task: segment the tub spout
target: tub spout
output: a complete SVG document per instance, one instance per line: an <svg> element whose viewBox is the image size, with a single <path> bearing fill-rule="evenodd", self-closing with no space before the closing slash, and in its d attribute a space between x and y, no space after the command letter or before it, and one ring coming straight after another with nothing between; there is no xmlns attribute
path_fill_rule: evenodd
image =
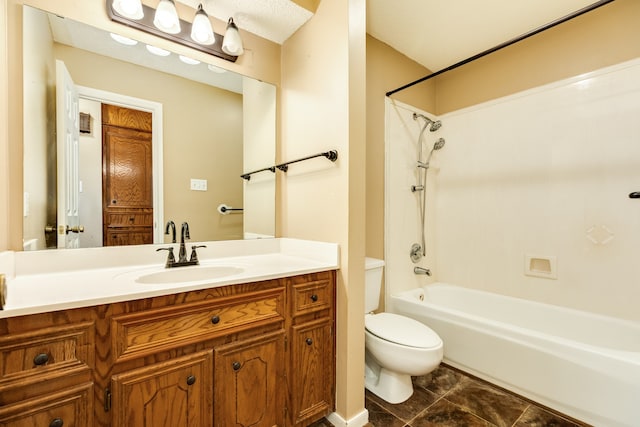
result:
<svg viewBox="0 0 640 427"><path fill-rule="evenodd" d="M422 275L431 276L431 273L430 269L420 267L416 266L415 268L414 266L414 274L418 275Z"/></svg>

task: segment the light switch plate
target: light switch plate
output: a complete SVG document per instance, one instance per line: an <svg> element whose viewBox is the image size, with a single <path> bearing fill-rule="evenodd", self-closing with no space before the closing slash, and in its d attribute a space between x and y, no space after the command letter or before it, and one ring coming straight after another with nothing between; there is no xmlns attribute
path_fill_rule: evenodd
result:
<svg viewBox="0 0 640 427"><path fill-rule="evenodd" d="M190 189L196 191L207 191L207 180L203 179L191 179L190 184Z"/></svg>

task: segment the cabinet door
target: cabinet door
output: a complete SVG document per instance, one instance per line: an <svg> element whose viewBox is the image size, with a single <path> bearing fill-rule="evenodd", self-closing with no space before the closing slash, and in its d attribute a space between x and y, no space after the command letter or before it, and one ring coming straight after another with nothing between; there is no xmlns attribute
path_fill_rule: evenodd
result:
<svg viewBox="0 0 640 427"><path fill-rule="evenodd" d="M328 413L334 406L334 377L335 365L333 347L332 322L327 319L317 321L306 323L292 327L291 342L291 354L290 393L291 421L292 425L307 426L309 421L317 420Z"/></svg>
<svg viewBox="0 0 640 427"><path fill-rule="evenodd" d="M285 387L282 387L283 378L284 330L259 337L229 344L215 348L214 424L217 427L271 427L284 425L284 397Z"/></svg>
<svg viewBox="0 0 640 427"><path fill-rule="evenodd" d="M83 427L93 427L93 383L85 384L42 397L26 400L16 404L0 407L0 427L28 427L41 426L60 427L64 426Z"/></svg>
<svg viewBox="0 0 640 427"><path fill-rule="evenodd" d="M134 427L175 427L179 426L200 427L207 427L211 425L212 415L212 394L213 358L212 351L208 350L122 373L112 376L112 389L113 427L129 426Z"/></svg>

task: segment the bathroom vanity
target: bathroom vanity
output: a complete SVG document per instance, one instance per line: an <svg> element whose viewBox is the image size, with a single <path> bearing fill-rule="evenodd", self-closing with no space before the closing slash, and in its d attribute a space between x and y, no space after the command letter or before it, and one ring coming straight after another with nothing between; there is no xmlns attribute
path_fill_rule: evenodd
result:
<svg viewBox="0 0 640 427"><path fill-rule="evenodd" d="M261 242L237 242L237 251L253 255L216 257L216 253L224 243L206 242L208 248L199 250L201 266L185 268L184 281L179 281L180 274L165 276L160 265L131 265L90 269L79 272L63 271L10 276L7 305L0 315L0 425L5 426L192 426L306 426L333 411L335 388L335 292L338 246L320 243L314 258L314 243L282 239ZM40 287L47 300L40 305L23 305L21 292L30 287ZM64 281L83 298L46 297L52 286L66 293ZM187 269L210 272L212 279L201 278ZM128 249L154 251L153 245ZM12 306L12 290L17 300ZM114 289L129 288L118 294ZM33 293L35 301L42 297ZM87 288L96 288L93 295Z"/></svg>

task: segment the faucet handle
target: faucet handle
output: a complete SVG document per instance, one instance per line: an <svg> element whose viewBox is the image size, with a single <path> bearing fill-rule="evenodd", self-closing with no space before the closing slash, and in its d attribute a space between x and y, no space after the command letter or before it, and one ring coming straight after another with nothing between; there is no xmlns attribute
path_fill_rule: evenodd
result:
<svg viewBox="0 0 640 427"><path fill-rule="evenodd" d="M196 263L196 264L199 263L196 250L198 248L206 248L206 245L194 245L190 248L192 249L190 257L189 262Z"/></svg>
<svg viewBox="0 0 640 427"><path fill-rule="evenodd" d="M166 268L172 267L175 262L175 257L173 251L173 247L168 247L164 248L160 248L156 249L157 252L165 250L168 251L168 255L165 266Z"/></svg>

